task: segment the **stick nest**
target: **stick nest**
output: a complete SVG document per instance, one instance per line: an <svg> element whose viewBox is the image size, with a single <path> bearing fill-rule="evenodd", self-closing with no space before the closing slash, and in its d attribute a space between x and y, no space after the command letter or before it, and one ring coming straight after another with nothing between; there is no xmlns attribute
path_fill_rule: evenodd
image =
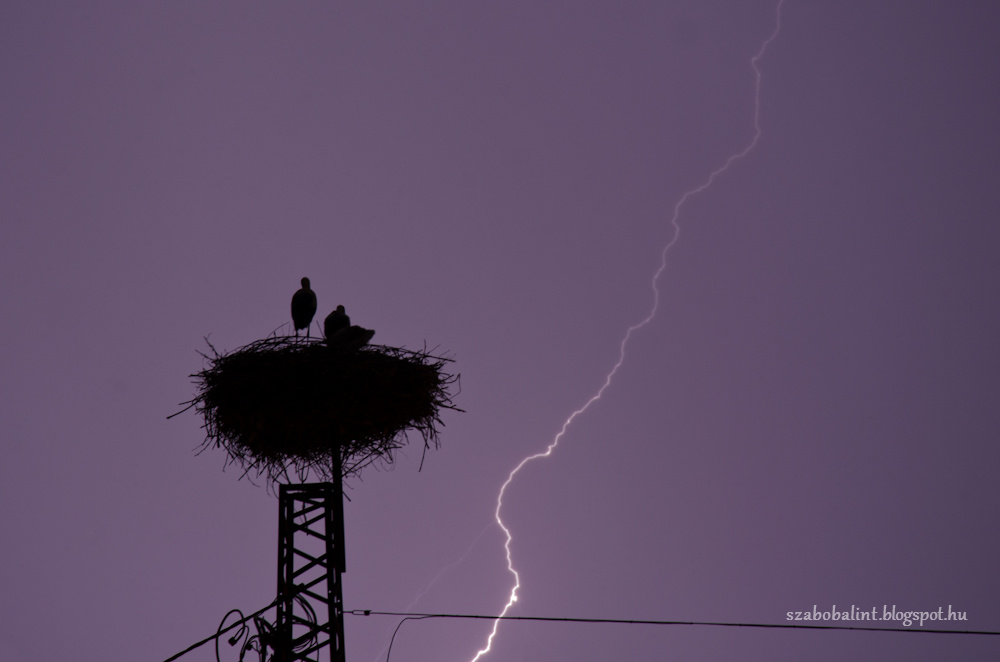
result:
<svg viewBox="0 0 1000 662"><path fill-rule="evenodd" d="M185 404L202 414L206 436L199 452L214 446L226 449L230 461L243 467L243 477L253 472L272 481L290 481L292 473L304 481L311 471L328 481L338 469L344 477L355 476L372 463L393 464L395 451L408 443L408 432L419 432L426 450L439 447L440 409L460 410L452 404L450 388L459 378L444 371L450 360L426 352L374 345L357 348L330 347L321 341L292 337L270 337L221 355L209 344L213 355L203 354L210 366L191 376L199 388L196 397Z"/></svg>

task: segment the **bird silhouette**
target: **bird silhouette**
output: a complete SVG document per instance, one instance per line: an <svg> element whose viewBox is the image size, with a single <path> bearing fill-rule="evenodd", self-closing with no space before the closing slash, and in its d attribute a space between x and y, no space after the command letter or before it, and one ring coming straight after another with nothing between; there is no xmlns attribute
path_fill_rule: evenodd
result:
<svg viewBox="0 0 1000 662"><path fill-rule="evenodd" d="M357 349L367 344L375 334L374 330L366 329L356 325L352 325L343 305L338 305L337 309L330 313L324 320L324 332L328 346L344 349Z"/></svg>
<svg viewBox="0 0 1000 662"><path fill-rule="evenodd" d="M337 305L339 306L324 319L324 333L327 340L331 340L336 333L350 326L350 319L345 310L344 305Z"/></svg>
<svg viewBox="0 0 1000 662"><path fill-rule="evenodd" d="M291 305L291 313L295 330L296 338L300 329L306 329L307 339L309 336L310 325L317 308L317 298L315 293L310 288L310 280L304 276L301 280L301 288L293 294Z"/></svg>

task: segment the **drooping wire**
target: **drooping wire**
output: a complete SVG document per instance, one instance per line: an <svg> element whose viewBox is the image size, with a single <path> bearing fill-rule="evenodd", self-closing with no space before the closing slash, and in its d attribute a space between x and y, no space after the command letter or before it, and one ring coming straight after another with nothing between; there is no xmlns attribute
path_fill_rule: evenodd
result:
<svg viewBox="0 0 1000 662"><path fill-rule="evenodd" d="M250 628L247 627L246 622L248 620L239 609L232 609L225 615L220 624L218 633L221 633L226 622L232 614L238 614L240 618L239 622L240 626L236 633L228 639L229 646L234 646L243 639L240 649L239 661L242 662L248 650L257 650L254 646L257 636L250 636ZM215 653L217 662L221 662L221 654L219 646L219 641L221 637L217 636L215 639ZM260 652L261 662L263 662L265 648L260 647ZM252 617L256 625L260 620L259 616Z"/></svg>
<svg viewBox="0 0 1000 662"><path fill-rule="evenodd" d="M407 616L402 619L396 627L390 640L386 653L386 662L389 662L392 647L395 637L403 623L408 620L419 620L427 618L432 618L435 616L429 615L416 615L414 616ZM369 612L373 614L378 612Z"/></svg>
<svg viewBox="0 0 1000 662"><path fill-rule="evenodd" d="M271 603L265 607L249 615L242 618L230 625L224 628L220 625L219 630L213 635L199 641L185 649L164 660L163 662L172 662L192 651L214 640L217 641L222 635L239 626L241 626L248 620L258 617L270 609L276 606L281 598L280 596ZM233 610L226 614L226 618L235 611L242 614L239 610ZM242 635L238 634L233 636L237 639Z"/></svg>
<svg viewBox="0 0 1000 662"><path fill-rule="evenodd" d="M933 629L923 628L828 625L810 625L719 622L597 618L550 617L464 614L388 612L358 609L344 612L345 614L366 616L373 615L405 617L396 628L397 632L403 621L433 618L528 621L565 622L600 624L654 625L667 626L706 626L809 630L845 630L879 632L914 632L930 634L952 634L1000 636L1000 631Z"/></svg>
<svg viewBox="0 0 1000 662"><path fill-rule="evenodd" d="M893 628L858 626L812 625L747 623L626 619L556 617L508 616L469 614L387 612L370 610L354 609L342 613L359 616L403 616L393 633L386 658L388 662L392 644L403 622L410 620L420 620L433 618L559 622L569 622L599 624L651 625L670 626L706 626L806 630L844 630L878 632L903 632L933 634L975 635L1000 636L1000 631L935 629L915 628ZM276 605L280 598L276 598L272 603L224 628L220 627L218 632L165 659L163 662L171 662L211 641L216 640L227 632L262 614ZM238 640L239 634L233 636Z"/></svg>

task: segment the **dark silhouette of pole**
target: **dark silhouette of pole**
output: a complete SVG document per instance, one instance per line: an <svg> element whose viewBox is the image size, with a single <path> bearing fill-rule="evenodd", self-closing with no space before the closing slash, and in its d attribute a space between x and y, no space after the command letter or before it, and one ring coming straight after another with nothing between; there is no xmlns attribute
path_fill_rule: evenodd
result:
<svg viewBox="0 0 1000 662"><path fill-rule="evenodd" d="M273 659L277 662L319 662L319 652L328 646L331 662L345 662L342 586L341 575L345 570L342 473L339 456L334 461L333 482L294 485L282 484L279 490L278 600Z"/></svg>

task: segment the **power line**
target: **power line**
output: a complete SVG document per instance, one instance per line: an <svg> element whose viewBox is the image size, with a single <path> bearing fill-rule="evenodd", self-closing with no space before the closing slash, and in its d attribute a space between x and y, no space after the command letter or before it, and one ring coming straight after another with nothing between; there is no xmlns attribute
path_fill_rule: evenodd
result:
<svg viewBox="0 0 1000 662"><path fill-rule="evenodd" d="M343 613L365 617L370 615L403 617L410 619L439 618L563 622L645 625L702 626L759 628L809 630L844 630L886 632L902 632L936 634L988 635L1000 636L1000 631L959 630L914 628L895 628L864 626L775 624L653 620L593 618L513 616L466 614L390 612L354 609Z"/></svg>
<svg viewBox="0 0 1000 662"><path fill-rule="evenodd" d="M403 617L393 635L393 639L401 624L407 620L417 620L434 618L455 619L526 621L617 624L636 625L733 627L779 629L812 630L844 630L878 632L896 632L1000 636L1000 631L960 630L913 628L890 628L865 626L776 624L657 620L641 619L582 618L566 617L504 616L495 615L395 612L355 609L342 613L357 616L384 616ZM172 662L201 646L214 640L236 627L274 607L278 603L277 599L269 605L239 620L168 658L163 662Z"/></svg>
<svg viewBox="0 0 1000 662"><path fill-rule="evenodd" d="M217 639L227 632L233 629L249 620L259 616L273 607L277 604L280 598L276 598L272 603L254 613L234 622L228 627L219 629L216 634L210 636L196 643L168 658L163 662L171 662L205 644Z"/></svg>

